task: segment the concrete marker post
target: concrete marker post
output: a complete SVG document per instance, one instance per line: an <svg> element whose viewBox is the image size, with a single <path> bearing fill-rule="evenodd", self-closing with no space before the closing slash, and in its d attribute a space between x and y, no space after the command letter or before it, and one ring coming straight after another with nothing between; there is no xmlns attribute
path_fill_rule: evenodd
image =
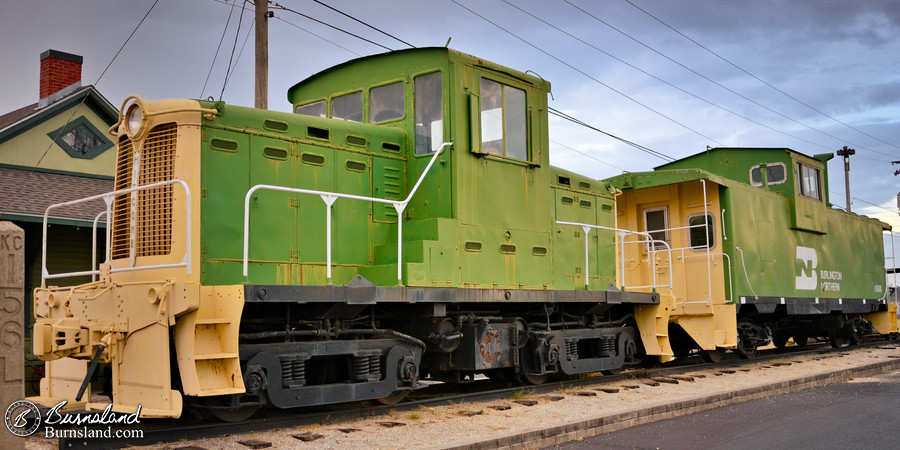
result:
<svg viewBox="0 0 900 450"><path fill-rule="evenodd" d="M4 413L11 403L24 399L24 322L24 257L25 239L23 230L11 222L4 221L0 223L0 407ZM15 449L24 448L24 440L6 430L4 425L0 430L0 449Z"/></svg>

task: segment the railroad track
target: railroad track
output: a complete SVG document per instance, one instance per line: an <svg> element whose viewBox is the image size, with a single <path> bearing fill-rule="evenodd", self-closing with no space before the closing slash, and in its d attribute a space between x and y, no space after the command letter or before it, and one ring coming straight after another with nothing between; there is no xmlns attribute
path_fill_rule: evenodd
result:
<svg viewBox="0 0 900 450"><path fill-rule="evenodd" d="M83 448L113 448L129 446L153 445L187 439L198 439L216 437L236 433L260 432L281 428L290 428L327 422L332 424L363 417L370 417L434 406L495 400L514 396L523 392L528 395L545 394L560 390L569 390L589 387L602 389L602 385L632 379L640 383L676 382L687 377L683 374L705 370L739 370L744 365L766 363L774 365L792 364L789 360L805 355L849 352L870 347L883 347L900 348L896 342L876 341L838 349L831 348L826 344L811 344L803 348L788 348L782 351L761 352L755 359L743 360L731 354L719 363L698 363L700 356L688 357L675 364L658 367L630 369L617 375L593 376L555 381L533 386L509 386L486 378L462 385L437 384L411 394L409 399L399 404L373 406L369 403L355 403L306 408L301 411L263 410L257 416L239 423L213 423L192 417L147 421L141 424L144 435L142 439L80 439L58 438L58 449Z"/></svg>

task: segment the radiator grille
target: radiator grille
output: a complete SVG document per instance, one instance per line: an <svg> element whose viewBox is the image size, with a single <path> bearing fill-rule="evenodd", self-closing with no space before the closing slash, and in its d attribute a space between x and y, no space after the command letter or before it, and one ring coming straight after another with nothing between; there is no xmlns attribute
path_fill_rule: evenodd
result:
<svg viewBox="0 0 900 450"><path fill-rule="evenodd" d="M170 253L172 236L173 185L169 185L136 192L135 253L136 257L166 255ZM139 173L137 177L137 186L172 180L174 176L174 160L176 143L177 127L175 123L160 125L150 130L143 143L138 161ZM131 193L116 197L114 208L112 259L129 258L129 235L131 216ZM124 138L120 143L116 179L116 189L123 189L132 186L134 165L133 144Z"/></svg>
<svg viewBox="0 0 900 450"><path fill-rule="evenodd" d="M130 194L124 194L115 197L113 205L111 259L129 258L129 242L130 210ZM119 141L115 180L115 190L128 189L131 185L131 178L133 163L133 145L128 137L122 136Z"/></svg>

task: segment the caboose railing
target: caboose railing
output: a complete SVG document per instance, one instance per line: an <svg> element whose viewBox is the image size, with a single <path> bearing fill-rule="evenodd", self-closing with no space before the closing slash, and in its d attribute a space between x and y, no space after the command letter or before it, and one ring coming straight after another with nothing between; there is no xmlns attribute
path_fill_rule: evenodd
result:
<svg viewBox="0 0 900 450"><path fill-rule="evenodd" d="M452 142L444 142L435 152L424 170L406 198L402 200L395 200L315 190L269 185L254 185L245 196L244 211L243 258L243 276L248 277L249 247L250 201L254 193L259 190L270 190L311 195L318 195L326 205L326 273L329 282L332 277L332 238L331 213L334 202L339 198L343 198L373 202L391 204L398 213L397 262L397 276L398 282L402 282L402 229L403 213L406 207L413 197L437 158L447 146L452 146Z"/></svg>
<svg viewBox="0 0 900 450"><path fill-rule="evenodd" d="M169 180L115 191L66 202L59 203L48 206L44 213L42 235L41 287L46 287L46 280L51 279L85 276L94 276L100 274L100 269L94 269L97 260L93 257L91 270L85 271L50 274L47 269L47 230L50 211L54 209L102 199L106 204L106 210L97 215L94 220L93 233L94 247L91 252L95 253L97 224L101 215L106 214L107 243L106 254L106 263L111 260L111 248L109 244L109 236L112 218L111 210L112 204L116 196L179 183L185 191L186 213L185 253L180 263L138 266L110 269L111 273L131 271L181 267L185 267L189 276L191 272L191 195L187 183L179 179Z"/></svg>
<svg viewBox="0 0 900 450"><path fill-rule="evenodd" d="M613 231L617 233L619 237L620 252L621 260L621 286L624 288L639 289L644 288L668 288L671 290L673 285L671 269L669 272L669 284L657 284L656 273L656 245L660 244L666 247L666 251L669 259L669 267L672 267L671 250L667 242L653 239L649 232L639 232L635 231L582 223L562 221L556 221L558 225L580 226L584 232L585 258L585 286L589 286L589 232L593 229ZM625 244L633 244L636 243L644 243L648 244L652 269L652 280L651 285L643 286L627 286L625 282ZM629 235L642 236L646 238L641 240L625 243L625 237Z"/></svg>

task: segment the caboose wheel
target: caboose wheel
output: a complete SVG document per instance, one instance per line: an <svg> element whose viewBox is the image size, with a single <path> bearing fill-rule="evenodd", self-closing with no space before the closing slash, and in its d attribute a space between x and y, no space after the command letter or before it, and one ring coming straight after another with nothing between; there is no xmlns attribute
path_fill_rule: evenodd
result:
<svg viewBox="0 0 900 450"><path fill-rule="evenodd" d="M842 347L848 343L848 338L840 332L841 330L832 328L828 330L828 334L829 344L834 348L838 348Z"/></svg>
<svg viewBox="0 0 900 450"><path fill-rule="evenodd" d="M726 353L726 349L722 347L717 347L713 350L701 350L700 355L703 360L708 363L717 363L721 361Z"/></svg>
<svg viewBox="0 0 900 450"><path fill-rule="evenodd" d="M758 350L757 346L751 342L747 342L747 340L741 339L739 334L738 343L735 351L741 359L751 359L757 356Z"/></svg>
<svg viewBox="0 0 900 450"><path fill-rule="evenodd" d="M786 347L787 342L790 336L782 332L774 332L772 340L773 344L777 349L782 350Z"/></svg>

